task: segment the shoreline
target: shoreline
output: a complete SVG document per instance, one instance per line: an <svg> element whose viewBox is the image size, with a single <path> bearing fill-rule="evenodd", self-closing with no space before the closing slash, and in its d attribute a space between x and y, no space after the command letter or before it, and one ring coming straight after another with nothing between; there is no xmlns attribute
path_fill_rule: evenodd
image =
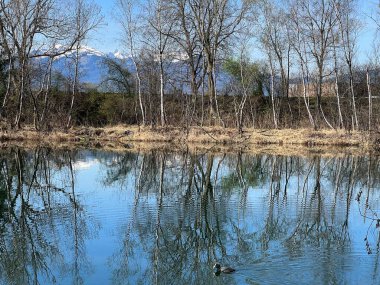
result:
<svg viewBox="0 0 380 285"><path fill-rule="evenodd" d="M377 134L369 138L367 133L359 132L348 133L343 131L329 130L324 129L316 131L309 129L290 129L274 130L244 129L241 136L236 129L217 127L192 127L187 130L179 127L157 127L123 126L119 125L100 128L86 127L73 128L66 131L55 130L50 132L42 132L26 127L17 131L12 130L0 131L0 146L4 147L18 145L22 146L73 147L90 147L110 149L129 149L133 148L142 149L167 148L169 144L171 149L203 149L251 152L262 151L266 149L272 151L283 149L280 153L287 154L296 154L300 152L314 152L326 151L353 152L366 153L379 150Z"/></svg>

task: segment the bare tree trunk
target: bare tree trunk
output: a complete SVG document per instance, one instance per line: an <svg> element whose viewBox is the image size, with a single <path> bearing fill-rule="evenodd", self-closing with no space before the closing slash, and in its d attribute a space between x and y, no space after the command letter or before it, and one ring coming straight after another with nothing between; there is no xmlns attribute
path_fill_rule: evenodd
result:
<svg viewBox="0 0 380 285"><path fill-rule="evenodd" d="M340 99L339 89L338 80L338 70L337 61L336 46L334 46L334 65L335 83L335 91L337 99L337 103L339 120L339 128L343 128L343 119L341 110Z"/></svg>
<svg viewBox="0 0 380 285"><path fill-rule="evenodd" d="M50 57L49 60L48 70L47 72L48 76L46 84L45 94L44 99L44 104L42 114L40 120L40 124L42 124L45 120L47 110L49 102L49 95L51 84L52 69L53 57Z"/></svg>
<svg viewBox="0 0 380 285"><path fill-rule="evenodd" d="M278 126L276 111L274 93L274 83L275 85L274 78L274 69L272 61L271 55L269 55L270 67L270 74L271 78L270 87L270 93L272 105L272 109L273 119L274 125L277 130Z"/></svg>
<svg viewBox="0 0 380 285"><path fill-rule="evenodd" d="M355 1L347 0L343 1L333 0L333 3L340 31L340 36L344 52L346 62L349 69L350 83L351 102L352 106L353 118L356 128L359 129L359 125L356 107L355 93L354 89L353 78L353 58L355 47L355 43L359 25L358 26L355 17L352 17L355 12L354 5Z"/></svg>
<svg viewBox="0 0 380 285"><path fill-rule="evenodd" d="M208 60L207 65L208 84L209 110L209 118L210 122L215 113L213 98L215 93L215 89L213 73L213 69L212 62L209 61L211 60Z"/></svg>
<svg viewBox="0 0 380 285"><path fill-rule="evenodd" d="M310 111L308 99L309 98L307 90L307 86L305 82L306 80L304 72L304 69L302 65L302 74L303 78L302 79L303 91L303 95L304 101L307 111L309 119L310 122L313 128L315 128L315 123L312 115Z"/></svg>
<svg viewBox="0 0 380 285"><path fill-rule="evenodd" d="M302 41L301 35L300 24L298 21L297 17L293 17L292 20L294 22L295 26L294 33L295 31L295 39L296 39L293 44L293 46L298 55L300 61L302 76L303 97L306 109L308 114L309 120L311 124L314 129L316 128L314 119L309 106L310 106L309 99L308 90L309 80L308 61L307 56L306 45L305 41Z"/></svg>
<svg viewBox="0 0 380 285"><path fill-rule="evenodd" d="M172 14L170 13L168 14L164 12L173 11L164 5L166 4L161 1L163 0L159 0L154 6L154 17L149 20L150 25L158 34L159 63L160 71L160 116L161 126L164 127L165 123L164 96L165 88L164 68L163 55L166 50L168 42L172 35L172 28L175 22L171 18Z"/></svg>
<svg viewBox="0 0 380 285"><path fill-rule="evenodd" d="M247 100L248 94L247 87L245 83L245 77L243 67L243 53L245 48L243 46L240 52L240 74L242 87L243 93L243 97L241 101L239 103L238 110L238 114L237 123L239 134L242 134L243 132L243 111Z"/></svg>
<svg viewBox="0 0 380 285"><path fill-rule="evenodd" d="M0 118L3 117L4 108L5 108L10 92L11 77L12 63L12 57L10 54L9 58L8 75L6 91L4 96L2 105L0 111Z"/></svg>
<svg viewBox="0 0 380 285"><path fill-rule="evenodd" d="M43 77L39 91L35 93L30 88L30 92L33 102L33 112L34 127L37 131L38 130L40 129L45 116L47 101L49 91L51 82L52 57L49 58L49 59L47 68L43 76ZM39 114L39 107L38 109L39 98L41 94L44 94L44 103L43 112L41 116Z"/></svg>
<svg viewBox="0 0 380 285"><path fill-rule="evenodd" d="M128 1L124 1L120 0L119 4L120 4L124 11L125 17L126 17L126 21L123 25L129 41L129 47L131 54L131 58L136 71L137 84L138 92L139 105L142 117L142 125L144 126L146 123L146 117L142 99L141 80L140 70L136 60L134 42L134 37L133 35L134 29L132 17L132 2L127 0Z"/></svg>
<svg viewBox="0 0 380 285"><path fill-rule="evenodd" d="M285 86L285 94L288 106L291 116L291 122L293 125L293 113L289 99L289 89L290 71L290 60L291 46L288 42L287 57L287 70Z"/></svg>
<svg viewBox="0 0 380 285"><path fill-rule="evenodd" d="M25 90L25 86L26 68L25 63L26 65L26 60L24 56L21 62L20 81L21 81L19 91L18 89L19 94L18 103L18 109L15 120L15 126L18 130L20 127L20 121L22 113L24 96Z"/></svg>
<svg viewBox="0 0 380 285"><path fill-rule="evenodd" d="M201 85L202 89L201 100L201 120L200 124L203 128L204 120L204 105L205 89L205 76L204 76L202 76L202 81ZM205 75L205 60L203 60L203 71L204 75Z"/></svg>
<svg viewBox="0 0 380 285"><path fill-rule="evenodd" d="M77 85L78 85L79 67L79 55L80 43L78 42L75 49L75 54L74 61L75 67L73 80L71 94L71 99L70 106L68 114L68 118L66 126L67 129L69 129L71 125L72 118L72 114L75 98L76 95L78 90Z"/></svg>
<svg viewBox="0 0 380 285"><path fill-rule="evenodd" d="M315 121L312 114L310 110L310 99L308 91L309 87L309 75L308 62L306 48L306 43L304 43L303 46L304 57L302 56L302 52L303 51L299 50L299 54L301 63L301 67L302 71L303 79L302 78L304 93L304 100L306 108L308 113L309 119L311 124L314 129L316 128Z"/></svg>
<svg viewBox="0 0 380 285"><path fill-rule="evenodd" d="M323 66L319 66L318 69L318 83L317 102L317 120L320 116L321 115L323 119L330 129L334 129L332 125L330 124L325 115L322 106L322 97L323 91L322 87L323 83Z"/></svg>
<svg viewBox="0 0 380 285"><path fill-rule="evenodd" d="M164 74L163 63L162 54L160 51L160 108L161 126L163 127L165 124L164 104Z"/></svg>
<svg viewBox="0 0 380 285"><path fill-rule="evenodd" d="M146 118L143 103L142 98L141 81L140 73L134 58L132 56L132 60L136 69L136 74L138 86L138 93L139 105L142 117L142 125L144 126L146 123Z"/></svg>
<svg viewBox="0 0 380 285"><path fill-rule="evenodd" d="M357 131L359 128L358 118L357 113L356 106L355 93L354 88L353 75L352 66L353 65L349 64L350 82L350 89L352 101L352 104L354 119Z"/></svg>
<svg viewBox="0 0 380 285"><path fill-rule="evenodd" d="M43 86L41 86L41 90L35 95L32 93L30 93L32 98L33 104L33 121L34 129L37 130L39 129L39 123L38 125L39 120L38 103L37 101L39 96L42 92L43 90Z"/></svg>
<svg viewBox="0 0 380 285"><path fill-rule="evenodd" d="M372 130L372 99L371 84L369 72L369 70L367 67L366 76L367 80L368 98L368 130L370 134Z"/></svg>
<svg viewBox="0 0 380 285"><path fill-rule="evenodd" d="M339 128L343 128L343 119L341 109L340 101L340 97L338 81L338 76L337 67L335 67L335 90L337 101L338 112L339 120Z"/></svg>
<svg viewBox="0 0 380 285"><path fill-rule="evenodd" d="M321 113L321 105L322 87L322 80L323 80L321 68L319 67L318 66L319 71L318 72L317 91L316 96L317 105L315 111L316 112L315 117L315 129L317 129L319 128Z"/></svg>
<svg viewBox="0 0 380 285"><path fill-rule="evenodd" d="M214 89L213 87L214 91L214 98L216 110L217 115L219 122L223 125L221 126L225 127L225 124L223 120L220 115L218 100L217 95L217 90L215 84L216 86L216 78L215 65L213 68L213 69Z"/></svg>

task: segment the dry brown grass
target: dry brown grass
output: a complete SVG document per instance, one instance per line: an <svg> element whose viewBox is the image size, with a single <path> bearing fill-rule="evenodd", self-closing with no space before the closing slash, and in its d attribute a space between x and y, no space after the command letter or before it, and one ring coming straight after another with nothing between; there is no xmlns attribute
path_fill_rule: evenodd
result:
<svg viewBox="0 0 380 285"><path fill-rule="evenodd" d="M376 141L380 141L374 138L370 140L365 133L356 132L348 133L343 131L327 130L316 131L309 129L258 130L250 129L245 129L242 135L235 129L216 127L193 127L189 130L174 127L154 128L150 127L128 126L119 125L102 128L73 128L67 131L38 132L28 127L18 131L0 131L0 140L2 146L15 145L43 145L55 147L59 146L68 147L94 147L116 149L124 149L129 148L139 151L149 150L157 148L168 148L172 150L188 150L198 152L208 151L219 152L233 152L240 151L254 153L270 153L282 155L298 155L303 153L307 155L318 152L337 152L335 148L339 147L341 153L366 152L377 148Z"/></svg>

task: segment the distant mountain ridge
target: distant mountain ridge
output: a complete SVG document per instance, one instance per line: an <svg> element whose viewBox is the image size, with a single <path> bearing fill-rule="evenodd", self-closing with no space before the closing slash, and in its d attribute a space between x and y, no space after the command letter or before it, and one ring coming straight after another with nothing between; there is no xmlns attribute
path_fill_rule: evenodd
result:
<svg viewBox="0 0 380 285"><path fill-rule="evenodd" d="M79 66L80 82L93 85L99 85L107 74L107 69L104 64L104 60L107 58L122 61L124 65L128 68L132 67L132 62L129 56L124 54L117 50L114 52L104 53L102 52L87 46L85 46L79 49ZM69 76L71 67L73 63L72 59L75 52L74 50L56 58L53 63L53 70L61 72L65 76Z"/></svg>
<svg viewBox="0 0 380 285"><path fill-rule="evenodd" d="M132 59L130 56L118 50L111 52L105 53L88 46L84 46L79 49L79 80L81 84L95 88L98 88L107 75L108 70L104 62L107 59L115 60L124 65L127 69L133 73L135 69ZM187 79L189 77L187 65L184 63L185 59L183 55L176 57L172 57L165 69L167 75L167 81L166 88L168 92L181 89L185 92L190 92L190 87L189 83L183 84ZM60 74L67 78L72 78L74 71L74 60L75 50L70 51L65 53L54 58L52 69L54 74ZM222 88L227 80L225 72L218 72L217 87ZM40 57L38 60L39 64L46 65L48 60L47 57ZM63 50L63 46L58 45L54 48L57 51Z"/></svg>

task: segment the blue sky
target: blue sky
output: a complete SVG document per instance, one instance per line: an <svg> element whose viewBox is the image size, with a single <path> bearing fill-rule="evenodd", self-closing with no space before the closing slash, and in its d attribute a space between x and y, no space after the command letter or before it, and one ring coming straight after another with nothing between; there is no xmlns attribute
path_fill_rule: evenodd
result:
<svg viewBox="0 0 380 285"><path fill-rule="evenodd" d="M359 39L358 43L359 47L358 54L359 52L359 61L364 62L368 62L368 57L371 53L374 41L376 34L376 26L374 21L369 17L375 17L376 13L380 12L380 4L379 0L359 0L359 9L358 14L362 16L363 25L363 29L359 35Z"/></svg>
<svg viewBox="0 0 380 285"><path fill-rule="evenodd" d="M101 11L104 18L104 24L91 34L91 38L88 43L92 47L101 51L106 52L112 52L116 50L122 49L120 43L120 28L114 13L116 5L114 1L94 0L94 2L101 7Z"/></svg>
<svg viewBox="0 0 380 285"><path fill-rule="evenodd" d="M116 50L123 50L123 47L120 43L121 34L115 11L117 11L115 1L93 0L101 7L104 18L104 24L95 32L91 36L88 42L88 45L103 52L113 52ZM360 62L368 62L368 56L372 50L373 42L376 29L374 22L369 16L374 16L377 11L380 11L380 0L358 0L359 4L357 13L363 21L363 28L359 36L358 58Z"/></svg>

